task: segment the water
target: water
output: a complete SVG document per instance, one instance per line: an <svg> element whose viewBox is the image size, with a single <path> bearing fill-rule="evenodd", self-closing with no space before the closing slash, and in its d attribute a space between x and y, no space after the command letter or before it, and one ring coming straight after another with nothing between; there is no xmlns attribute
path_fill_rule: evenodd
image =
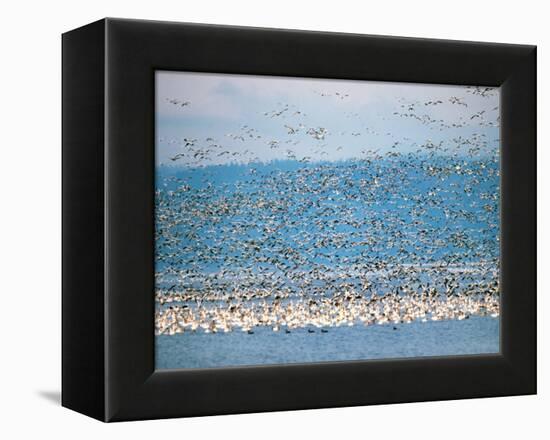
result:
<svg viewBox="0 0 550 440"><path fill-rule="evenodd" d="M157 168L156 217L156 268L157 326L156 367L161 369L213 367L495 353L499 351L499 320L488 315L498 316L499 230L499 162L494 153L473 158L406 154L368 160L304 163L293 160L186 168ZM384 296L391 309L369 303L370 298ZM362 326L361 318L398 324ZM414 297L415 309L403 307L400 299ZM332 309L339 312L325 320ZM169 309L173 304L186 309ZM440 314L438 322L429 318Z"/></svg>
<svg viewBox="0 0 550 440"><path fill-rule="evenodd" d="M495 318L473 316L469 319L460 321L454 320L421 323L376 325L365 327L361 326L329 328L327 333L321 333L319 329L315 329L315 333L310 333L305 329L294 330L289 334L282 332L273 332L271 328L261 327L255 329L252 335L240 331L212 334L200 332L179 334L171 336L157 336L156 341L156 369L202 368L254 365L383 359L395 358L499 353L499 320Z"/></svg>
<svg viewBox="0 0 550 440"><path fill-rule="evenodd" d="M360 281L353 273L362 275L387 266L436 265L482 266L488 281L494 281L499 259L499 233L498 200L499 188L498 161L491 157L477 159L405 156L395 159L304 164L293 161L280 161L264 164L212 166L192 169L160 168L157 172L157 288L211 291L245 290L254 287L284 287L293 291L331 289L335 278L356 283ZM300 280L297 272L315 273L316 287L310 277Z"/></svg>

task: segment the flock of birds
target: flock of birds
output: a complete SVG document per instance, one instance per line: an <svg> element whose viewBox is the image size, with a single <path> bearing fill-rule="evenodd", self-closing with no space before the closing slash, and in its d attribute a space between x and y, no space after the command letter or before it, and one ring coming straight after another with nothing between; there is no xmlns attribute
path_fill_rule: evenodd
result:
<svg viewBox="0 0 550 440"><path fill-rule="evenodd" d="M394 116L411 119L438 129L454 128L455 134L444 141L426 140L419 142L370 129L348 133L358 137L366 133L390 139L386 148L364 148L358 155L341 161L324 160L330 147L340 151L346 146L327 146L326 139L340 132L307 122L307 115L291 103L264 113L263 117L280 120L288 138L273 139L247 124L225 136L236 149L212 136L205 138L161 139L161 143L176 143L181 150L170 161L186 165L158 173L156 195L156 334L165 335L199 331L211 333L241 331L252 334L258 325L287 333L297 330L327 332L332 327L467 319L471 316L499 316L499 172L498 139L489 139L486 130L471 131L473 125L483 128L498 126L498 108L474 112L451 123L420 113L419 108L444 105L442 98L418 102L399 101ZM241 146L249 141L266 142L270 149L282 151L285 162L262 162L253 149ZM208 166L220 159L247 166L226 171ZM467 92L482 98L493 96L494 88L470 87ZM467 98L451 96L444 103L468 109ZM349 100L348 92L315 92L321 96ZM190 101L168 98L170 105L192 108ZM300 142L308 142L311 152L295 147ZM456 135L466 124L470 130Z"/></svg>
<svg viewBox="0 0 550 440"><path fill-rule="evenodd" d="M286 138L274 138L247 124L240 126L239 130L225 133L224 139L217 139L213 136L208 136L203 139L187 137L182 138L163 136L159 137L159 146L177 147L179 151L168 158L169 164L196 167L205 167L222 163L248 164L259 163L263 161L255 147L261 143L276 151L279 158L295 160L305 163L326 159L332 147L335 151L342 151L345 147L328 142L346 136L359 139L364 136L367 143L376 142L377 148L365 146L355 153L355 157L371 157L380 151L380 147L389 147L393 150L389 154L396 156L403 154L400 150L402 146L419 153L460 155L466 145L469 149L468 154L472 156L488 149L499 142L498 138L489 139L486 132L470 133L470 137L454 136L444 141L436 142L430 139L415 143L408 137L399 137L396 133L380 131L364 125L359 112L343 112L346 118L356 119L357 129L353 131L340 130L332 131L325 127L308 123L308 115L293 103L279 103L279 108L261 113L267 120L282 120L282 126L286 132ZM500 119L497 106L461 115L450 121L436 117L425 109L448 104L466 109L468 105L464 97L451 96L447 99L417 100L398 99L397 108L390 116L396 118L415 121L436 133L450 130L467 129L473 126L481 128L498 127ZM468 87L465 91L474 96L487 98L494 96L495 90L487 87ZM166 98L167 102L184 110L191 106L191 101L174 98ZM331 93L314 91L317 95L328 98L346 99L350 95L342 92ZM379 115L381 120L388 120L388 117Z"/></svg>
<svg viewBox="0 0 550 440"><path fill-rule="evenodd" d="M374 295L367 297L363 295L346 292L341 296L292 302L271 301L265 300L255 303L240 302L195 308L185 305L171 305L165 310L156 312L156 335L173 335L186 332L204 331L206 333L230 332L236 329L253 335L255 327L265 326L270 327L272 331L290 333L295 330L303 328L314 334L316 330L326 334L331 327L362 325L406 324L415 321L427 322L453 319L462 320L469 319L471 315L498 317L499 309L497 286L487 286L484 295L466 296L464 298L453 296L442 301L434 291L404 296L393 292L380 296Z"/></svg>

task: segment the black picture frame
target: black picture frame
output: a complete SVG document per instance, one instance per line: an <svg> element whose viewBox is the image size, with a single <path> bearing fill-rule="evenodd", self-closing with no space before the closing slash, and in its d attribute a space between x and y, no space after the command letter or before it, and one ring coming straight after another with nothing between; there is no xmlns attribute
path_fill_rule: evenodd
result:
<svg viewBox="0 0 550 440"><path fill-rule="evenodd" d="M266 411L529 394L536 394L536 46L374 36L115 19L104 19L63 35L63 182L62 405L103 421L112 421ZM154 71L163 70L488 86L501 86L501 353L492 355L458 356L267 366L154 371Z"/></svg>

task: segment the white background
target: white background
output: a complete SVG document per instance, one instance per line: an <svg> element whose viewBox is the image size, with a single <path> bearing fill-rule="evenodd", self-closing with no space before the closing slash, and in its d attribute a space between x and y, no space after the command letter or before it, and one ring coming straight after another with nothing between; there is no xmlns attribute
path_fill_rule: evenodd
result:
<svg viewBox="0 0 550 440"><path fill-rule="evenodd" d="M508 2L504 1L361 1L307 2L275 0L270 2L197 0L193 2L154 0L145 2L104 0L82 1L4 1L1 6L0 70L1 154L0 158L1 224L0 256L2 307L0 315L1 360L0 367L0 437L8 439L35 436L65 438L188 438L260 439L302 438L424 438L542 438L549 432L549 404L548 348L549 323L541 318L548 305L544 282L550 244L545 200L550 190L548 113L550 68L546 50L549 44L548 15L543 1ZM61 209L61 33L106 16L391 35L538 44L539 200L538 246L539 250L539 395L535 396L410 404L124 423L106 425L60 407Z"/></svg>

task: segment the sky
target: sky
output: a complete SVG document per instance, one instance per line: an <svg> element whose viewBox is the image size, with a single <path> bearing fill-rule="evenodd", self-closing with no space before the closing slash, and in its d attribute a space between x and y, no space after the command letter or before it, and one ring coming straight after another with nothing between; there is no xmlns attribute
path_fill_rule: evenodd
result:
<svg viewBox="0 0 550 440"><path fill-rule="evenodd" d="M156 165L191 167L292 159L310 162L347 160L377 154L435 151L439 154L478 155L494 155L499 149L499 90L458 86L243 75L156 71Z"/></svg>

